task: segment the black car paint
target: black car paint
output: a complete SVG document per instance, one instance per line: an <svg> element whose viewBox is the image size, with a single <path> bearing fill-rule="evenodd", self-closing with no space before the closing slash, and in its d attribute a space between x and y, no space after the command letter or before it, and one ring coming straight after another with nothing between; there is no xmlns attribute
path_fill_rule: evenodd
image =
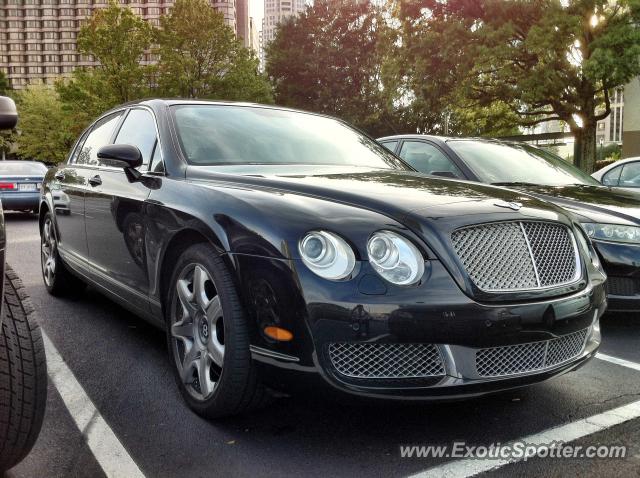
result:
<svg viewBox="0 0 640 478"><path fill-rule="evenodd" d="M257 167L240 168L187 166L177 145L168 111L171 101L153 100L130 106L148 108L156 118L165 173L144 172L140 180L132 183L123 170L113 168L66 165L48 172L43 189L41 219L46 210L56 211L52 193L59 187L74 195L71 213L55 213L61 258L69 267L119 303L161 327L166 327L163 306L172 265L181 251L193 241L207 241L225 261L232 273L241 299L250 318L253 359L261 363L273 384L279 385L291 371L303 372L339 389L372 396L392 395L400 397L481 393L532 383L577 367L594 355L598 342L591 342L579 359L542 373L481 384L453 378L438 384L422 381L400 388L386 388L369 381L349 382L333 374L324 354L324 345L331 340L418 342L426 341L473 346L514 344L547 339L588 327L602 314L606 305L604 278L585 258L582 262L584 281L547 293L516 293L503 296L483 294L467 279L448 242L449 231L461 225L516 219L552 220L576 227L560 208L526 195L490 186L426 177L416 173L361 168ZM423 279L415 286L401 287L385 282L372 270L366 259L366 241L378 229L394 230L411 239L425 254L427 267ZM327 281L310 272L299 258L297 243L305 233L316 228L337 232L352 244L359 264L350 278L337 282ZM295 340L277 343L263 333L265 325L276 325L292 331ZM524 205L519 212L494 206L495 200L518 201ZM99 175L102 183L92 186L87 179Z"/></svg>
<svg viewBox="0 0 640 478"><path fill-rule="evenodd" d="M572 212L579 221L607 223L636 226L640 226L640 193L603 186L579 185L555 186L516 184L508 187L554 203ZM636 245L593 240L593 242L607 274L612 278L630 278L640 285L640 246ZM383 144L387 141L398 141L393 151L399 155L404 140L427 142L436 147L448 157L465 175L463 179L476 182L481 180L455 151L447 145L448 138L425 135L397 135L377 139ZM636 312L640 310L640 288L634 296L625 296L609 294L609 311ZM496 140L475 139L479 141L494 141Z"/></svg>

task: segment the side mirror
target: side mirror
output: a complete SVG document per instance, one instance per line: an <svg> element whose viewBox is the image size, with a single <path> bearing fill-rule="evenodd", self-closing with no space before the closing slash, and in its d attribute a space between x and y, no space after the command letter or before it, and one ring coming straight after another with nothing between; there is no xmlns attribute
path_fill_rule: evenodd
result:
<svg viewBox="0 0 640 478"><path fill-rule="evenodd" d="M13 129L17 125L18 119L18 115L15 103L10 97L0 96L0 130Z"/></svg>
<svg viewBox="0 0 640 478"><path fill-rule="evenodd" d="M125 144L114 144L112 145L107 145L100 148L97 153L97 156L104 165L114 167L128 169L134 169L142 165L143 161L142 155L140 151L136 146Z"/></svg>

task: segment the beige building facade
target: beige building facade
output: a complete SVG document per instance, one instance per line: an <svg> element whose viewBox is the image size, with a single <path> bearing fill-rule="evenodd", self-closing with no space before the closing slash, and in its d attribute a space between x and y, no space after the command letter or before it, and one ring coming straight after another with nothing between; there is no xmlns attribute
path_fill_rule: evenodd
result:
<svg viewBox="0 0 640 478"><path fill-rule="evenodd" d="M106 7L109 0L0 0L0 69L6 73L13 88L20 89L33 82L51 83L58 77L70 74L76 67L96 65L92 58L80 55L77 50L77 35L84 20L90 16L95 9ZM160 16L167 13L175 0L120 0L121 4L125 5L154 25L158 25ZM233 0L229 1L212 1L211 6L224 14L225 22L237 32L237 4L241 4L248 8L248 0ZM149 63L152 59L147 56L142 60Z"/></svg>
<svg viewBox="0 0 640 478"><path fill-rule="evenodd" d="M635 157L640 155L640 78L638 76L626 85L624 91L626 107L624 111L624 116L622 138L622 158Z"/></svg>

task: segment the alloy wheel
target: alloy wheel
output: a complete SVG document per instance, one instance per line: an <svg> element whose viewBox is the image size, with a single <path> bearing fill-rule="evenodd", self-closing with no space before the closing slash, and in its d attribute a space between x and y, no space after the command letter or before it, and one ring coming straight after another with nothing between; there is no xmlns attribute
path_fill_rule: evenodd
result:
<svg viewBox="0 0 640 478"><path fill-rule="evenodd" d="M206 400L212 396L221 377L225 349L224 342L224 322L221 302L210 275L203 265L191 264L185 267L179 275L175 285L176 289L173 302L171 322L171 332L175 361L181 379L189 393L197 400Z"/></svg>
<svg viewBox="0 0 640 478"><path fill-rule="evenodd" d="M41 242L41 261L44 281L47 286L51 287L54 281L55 277L57 257L57 240L55 234L55 228L50 217L46 217L43 227Z"/></svg>

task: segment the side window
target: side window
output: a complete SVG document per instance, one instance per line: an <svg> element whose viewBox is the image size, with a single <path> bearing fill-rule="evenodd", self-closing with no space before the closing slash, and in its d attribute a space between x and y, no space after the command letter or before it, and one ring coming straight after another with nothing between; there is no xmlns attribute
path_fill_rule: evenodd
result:
<svg viewBox="0 0 640 478"><path fill-rule="evenodd" d="M88 130L84 132L84 133L77 142L68 160L68 164L73 164L77 162L77 159L87 137L90 131L91 130Z"/></svg>
<svg viewBox="0 0 640 478"><path fill-rule="evenodd" d="M640 162L632 162L624 165L622 172L620 176L619 187L629 187L640 188Z"/></svg>
<svg viewBox="0 0 640 478"><path fill-rule="evenodd" d="M381 143L385 148L394 153L397 146L399 141L386 141Z"/></svg>
<svg viewBox="0 0 640 478"><path fill-rule="evenodd" d="M160 151L160 146L158 142L156 143L153 154L151 163L148 171L159 173L165 172L164 165Z"/></svg>
<svg viewBox="0 0 640 478"><path fill-rule="evenodd" d="M460 178L464 178L464 176L457 166L442 152L438 148L431 144L419 141L405 141L402 146L400 157L402 158L413 167L420 172L428 174L438 174L444 176L450 176Z"/></svg>
<svg viewBox="0 0 640 478"><path fill-rule="evenodd" d="M602 184L608 186L618 186L620 175L622 171L622 167L621 166L614 168L605 174L602 178Z"/></svg>
<svg viewBox="0 0 640 478"><path fill-rule="evenodd" d="M101 119L94 125L83 144L75 160L75 164L88 165L98 165L97 151L101 147L108 144L115 127L122 113L117 113Z"/></svg>
<svg viewBox="0 0 640 478"><path fill-rule="evenodd" d="M144 109L134 109L130 110L119 131L115 140L115 144L128 144L137 146L142 154L143 160L143 164L142 169L146 169L150 162L156 142L156 133L155 122L152 114L148 111Z"/></svg>

